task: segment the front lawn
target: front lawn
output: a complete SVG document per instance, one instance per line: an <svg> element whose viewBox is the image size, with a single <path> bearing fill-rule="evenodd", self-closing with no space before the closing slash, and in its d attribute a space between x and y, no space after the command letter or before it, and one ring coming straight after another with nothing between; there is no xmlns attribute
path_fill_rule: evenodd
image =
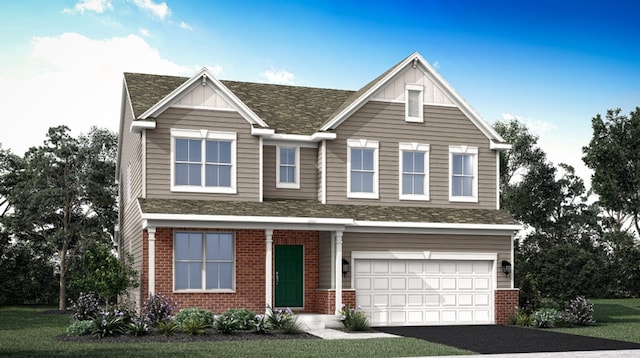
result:
<svg viewBox="0 0 640 358"><path fill-rule="evenodd" d="M625 341L637 343L640 343L640 299L594 299L590 301L594 304L594 317L597 325L571 328L558 328L553 330L559 332Z"/></svg>
<svg viewBox="0 0 640 358"><path fill-rule="evenodd" d="M70 321L70 315L48 314L41 314L47 308L37 307L0 307L0 356L32 357L37 356L56 357L115 357L205 356L210 357L240 357L244 356L261 357L381 357L453 355L474 353L454 348L411 338L364 339L350 340L294 339L286 340L236 341L161 343L109 343L97 341L88 342L64 342L55 337L63 335Z"/></svg>

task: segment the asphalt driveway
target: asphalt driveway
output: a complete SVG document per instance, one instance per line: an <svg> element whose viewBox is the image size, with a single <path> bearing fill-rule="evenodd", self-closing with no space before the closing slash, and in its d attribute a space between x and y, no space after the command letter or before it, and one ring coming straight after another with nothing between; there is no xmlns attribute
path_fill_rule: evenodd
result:
<svg viewBox="0 0 640 358"><path fill-rule="evenodd" d="M524 353L547 352L563 352L609 350L623 350L640 349L640 344L554 332L546 330L512 326L480 325L476 326L419 326L397 327L374 327L373 330L408 337L422 339L484 354Z"/></svg>

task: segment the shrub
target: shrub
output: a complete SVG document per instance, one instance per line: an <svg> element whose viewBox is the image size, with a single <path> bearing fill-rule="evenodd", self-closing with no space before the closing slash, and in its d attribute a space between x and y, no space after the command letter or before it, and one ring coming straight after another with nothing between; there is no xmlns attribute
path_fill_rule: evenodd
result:
<svg viewBox="0 0 640 358"><path fill-rule="evenodd" d="M527 312L523 310L519 310L515 315L515 325L528 327L533 326L533 319L531 315L527 314Z"/></svg>
<svg viewBox="0 0 640 358"><path fill-rule="evenodd" d="M289 321L294 319L294 314L290 308L286 308L285 310L279 309L274 310L270 307L266 307L268 311L266 315L267 316L267 320L270 326L277 330L282 330L284 325Z"/></svg>
<svg viewBox="0 0 640 358"><path fill-rule="evenodd" d="M169 321L172 317L173 312L176 308L176 304L172 302L166 297L159 293L157 294L151 294L144 304L142 309L143 313L149 319L149 323L153 326L157 326L159 323Z"/></svg>
<svg viewBox="0 0 640 358"><path fill-rule="evenodd" d="M367 317L366 313L362 311L360 306L357 307L357 309L352 308L348 305L343 304L342 309L338 312L341 316L340 318L345 328L351 331L364 331L369 329L368 317Z"/></svg>
<svg viewBox="0 0 640 358"><path fill-rule="evenodd" d="M200 321L206 327L212 327L214 322L214 318L212 313L206 309L200 308L186 308L179 311L176 315L174 319L179 326L183 326L183 323L189 319L194 319Z"/></svg>
<svg viewBox="0 0 640 358"><path fill-rule="evenodd" d="M138 337L147 334L149 331L149 322L148 317L133 317L130 321L127 327L129 334Z"/></svg>
<svg viewBox="0 0 640 358"><path fill-rule="evenodd" d="M555 327L556 323L562 319L561 313L557 310L552 308L543 308L536 311L532 314L532 319L534 327L543 328L551 328Z"/></svg>
<svg viewBox="0 0 640 358"><path fill-rule="evenodd" d="M215 328L220 332L224 334L230 334L237 330L242 328L242 322L238 319L237 319L234 313L227 312L223 314L216 317L215 322Z"/></svg>
<svg viewBox="0 0 640 358"><path fill-rule="evenodd" d="M70 309L72 312L72 316L74 321L92 320L98 316L102 310L100 306L100 300L95 294L91 293L80 293L79 297L75 302L71 299L71 305Z"/></svg>
<svg viewBox="0 0 640 358"><path fill-rule="evenodd" d="M104 311L94 318L93 325L91 333L96 337L101 338L118 334L122 334L126 331L127 322L123 313L117 309L112 310L114 311Z"/></svg>
<svg viewBox="0 0 640 358"><path fill-rule="evenodd" d="M572 319L574 324L579 325L590 325L595 323L594 316L594 307L584 296L578 296L571 300L568 305L565 311Z"/></svg>
<svg viewBox="0 0 640 358"><path fill-rule="evenodd" d="M86 335L91 333L93 328L93 320L80 320L74 322L66 328L66 332L67 336L79 336Z"/></svg>
<svg viewBox="0 0 640 358"><path fill-rule="evenodd" d="M160 321L157 325L158 329L163 335L168 336L174 335L178 330L179 326L175 321L171 320L166 320L168 321Z"/></svg>
<svg viewBox="0 0 640 358"><path fill-rule="evenodd" d="M256 313L248 309L244 308L237 309L229 309L224 315L233 315L238 322L240 323L240 327L237 329L244 330L248 330L252 329L254 324L254 320L256 316Z"/></svg>
<svg viewBox="0 0 640 358"><path fill-rule="evenodd" d="M206 329L209 325L206 324L204 320L196 316L188 318L182 322L181 326L184 332L190 335L202 335L206 333Z"/></svg>
<svg viewBox="0 0 640 358"><path fill-rule="evenodd" d="M271 328L267 318L267 315L261 314L257 314L259 315L256 315L253 321L254 327L255 332L263 334L268 333Z"/></svg>
<svg viewBox="0 0 640 358"><path fill-rule="evenodd" d="M282 332L286 334L299 334L303 331L300 324L298 320L298 317L294 315L290 315L286 320L282 321L281 328Z"/></svg>

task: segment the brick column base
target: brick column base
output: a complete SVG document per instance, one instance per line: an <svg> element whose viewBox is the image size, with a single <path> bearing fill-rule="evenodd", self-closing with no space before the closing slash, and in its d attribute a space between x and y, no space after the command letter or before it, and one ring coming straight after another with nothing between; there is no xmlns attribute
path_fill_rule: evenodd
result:
<svg viewBox="0 0 640 358"><path fill-rule="evenodd" d="M316 289L316 312L323 314L329 314L333 315L338 313L335 310L335 289ZM355 308L355 289L342 289L342 300L343 304L348 305Z"/></svg>
<svg viewBox="0 0 640 358"><path fill-rule="evenodd" d="M495 299L494 303L495 307L494 314L495 312L495 324L500 325L506 325L513 314L517 311L519 302L519 289L501 289L495 291Z"/></svg>

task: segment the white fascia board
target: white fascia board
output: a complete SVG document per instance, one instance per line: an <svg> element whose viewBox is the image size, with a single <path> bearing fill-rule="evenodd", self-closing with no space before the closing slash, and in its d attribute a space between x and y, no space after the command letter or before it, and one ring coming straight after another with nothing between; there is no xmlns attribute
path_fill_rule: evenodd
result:
<svg viewBox="0 0 640 358"><path fill-rule="evenodd" d="M464 260L497 261L498 256L497 253L469 252L452 252L430 251L352 251L351 256L352 259L387 259L428 260Z"/></svg>
<svg viewBox="0 0 640 358"><path fill-rule="evenodd" d="M491 150L504 151L512 149L512 145L507 143L499 143L493 140L490 140L490 148Z"/></svg>
<svg viewBox="0 0 640 358"><path fill-rule="evenodd" d="M335 218L318 218L296 217L282 217L260 216L242 216L220 215L203 215L181 214L171 214L147 213L142 215L142 219L150 221L204 221L227 222L243 222L266 223L286 223L295 224L342 225L349 225L353 223L353 219Z"/></svg>
<svg viewBox="0 0 640 358"><path fill-rule="evenodd" d="M275 130L270 128L266 128L254 127L252 125L251 130L251 135L256 136L260 136L266 138L275 134Z"/></svg>
<svg viewBox="0 0 640 358"><path fill-rule="evenodd" d="M144 131L142 130L151 129L155 129L156 127L156 122L151 120L135 120L131 122L130 131L134 132L138 133Z"/></svg>
<svg viewBox="0 0 640 358"><path fill-rule="evenodd" d="M411 222L392 222L370 221L355 221L345 229L350 232L389 232L416 233L420 232L429 233L449 233L454 232L462 234L479 234L490 235L497 234L502 235L507 234L511 235L514 231L518 231L522 229L522 225L483 224L470 224L448 223L433 223Z"/></svg>
<svg viewBox="0 0 640 358"><path fill-rule="evenodd" d="M165 110L177 99L196 82L209 80L225 95L236 105L240 113L252 124L257 124L263 127L268 127L268 125L248 107L231 91L212 75L206 67L204 67L192 77L186 81L142 114L138 119L145 119L151 117L156 117Z"/></svg>
<svg viewBox="0 0 640 358"><path fill-rule="evenodd" d="M256 129L252 128L252 133L250 134L263 137L266 141L273 142L288 142L311 143L317 143L323 140L333 140L338 136L334 133L328 132L317 132L311 135L307 135L287 134L276 133L271 129Z"/></svg>

